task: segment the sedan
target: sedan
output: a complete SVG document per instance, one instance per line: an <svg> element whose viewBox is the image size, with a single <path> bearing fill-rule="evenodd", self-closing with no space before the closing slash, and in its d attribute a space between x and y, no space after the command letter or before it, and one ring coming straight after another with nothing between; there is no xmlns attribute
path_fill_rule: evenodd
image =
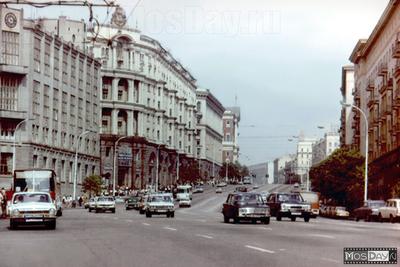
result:
<svg viewBox="0 0 400 267"><path fill-rule="evenodd" d="M221 188L217 188L216 191L216 193L222 193L222 189Z"/></svg>

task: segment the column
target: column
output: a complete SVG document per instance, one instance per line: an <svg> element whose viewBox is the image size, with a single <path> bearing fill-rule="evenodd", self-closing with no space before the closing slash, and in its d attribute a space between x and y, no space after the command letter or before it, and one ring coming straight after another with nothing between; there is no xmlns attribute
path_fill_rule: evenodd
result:
<svg viewBox="0 0 400 267"><path fill-rule="evenodd" d="M114 109L112 110L111 119L111 130L112 134L117 135L118 133L118 114L119 110L118 109Z"/></svg>
<svg viewBox="0 0 400 267"><path fill-rule="evenodd" d="M134 115L132 110L128 110L130 111L127 111L127 135L130 136L134 135L134 131L133 127L134 121Z"/></svg>
<svg viewBox="0 0 400 267"><path fill-rule="evenodd" d="M119 78L113 78L112 83L112 89L111 87L112 93L111 93L112 95L112 99L113 101L117 101L118 99L118 88Z"/></svg>
<svg viewBox="0 0 400 267"><path fill-rule="evenodd" d="M139 112L138 115L137 128L138 126L138 135L140 136L144 136L144 117L142 112Z"/></svg>
<svg viewBox="0 0 400 267"><path fill-rule="evenodd" d="M134 81L130 79L128 81L128 101L129 103L133 103L135 102L134 99Z"/></svg>

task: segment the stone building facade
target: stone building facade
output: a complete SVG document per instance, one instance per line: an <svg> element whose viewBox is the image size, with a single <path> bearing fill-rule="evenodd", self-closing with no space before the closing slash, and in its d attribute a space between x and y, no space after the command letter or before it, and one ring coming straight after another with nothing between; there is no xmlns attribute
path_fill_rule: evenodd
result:
<svg viewBox="0 0 400 267"><path fill-rule="evenodd" d="M223 131L224 135L223 144L223 162L227 162L234 163L239 160L239 153L238 134L238 130L240 119L240 107L227 107L223 115Z"/></svg>
<svg viewBox="0 0 400 267"><path fill-rule="evenodd" d="M352 127L353 123L353 116L355 115L352 111L352 107L343 107L342 108L340 120L341 124L340 125L340 142L341 146L351 145L353 140L354 131ZM341 89L340 87L342 98L342 103L353 104L353 93L355 92L354 81L354 66L352 65L342 66L342 76Z"/></svg>
<svg viewBox="0 0 400 267"><path fill-rule="evenodd" d="M99 94L100 80L100 62L94 59L92 55L78 48L45 28L38 21L24 20L22 10L12 9L0 6L1 35L0 40L2 46L0 62L0 175L2 182L8 184L11 180L13 153L13 143L16 142L15 169L30 168L51 168L55 171L61 184L63 194L72 194L74 159L76 148L78 152L77 181L79 187L85 176L99 173L99 136L95 134L88 134L78 141L78 136L85 131L97 132L99 127L100 109L100 98Z"/></svg>

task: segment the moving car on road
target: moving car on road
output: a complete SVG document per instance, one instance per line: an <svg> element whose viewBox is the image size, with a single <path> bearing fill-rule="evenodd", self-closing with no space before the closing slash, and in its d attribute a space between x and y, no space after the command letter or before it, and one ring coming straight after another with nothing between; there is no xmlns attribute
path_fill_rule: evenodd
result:
<svg viewBox="0 0 400 267"><path fill-rule="evenodd" d="M336 218L348 219L349 217L349 213L346 209L345 207L341 206L337 206L330 209L330 216Z"/></svg>
<svg viewBox="0 0 400 267"><path fill-rule="evenodd" d="M249 184L253 183L252 182L252 181L251 177L243 177L243 183L244 185Z"/></svg>
<svg viewBox="0 0 400 267"><path fill-rule="evenodd" d="M185 198L180 198L179 201L179 207L191 207L191 201L189 197Z"/></svg>
<svg viewBox="0 0 400 267"><path fill-rule="evenodd" d="M96 197L93 197L89 199L88 204L88 211L91 212L93 210L95 210L96 204Z"/></svg>
<svg viewBox="0 0 400 267"><path fill-rule="evenodd" d="M248 192L249 191L247 187L245 186L239 186L235 188L235 192Z"/></svg>
<svg viewBox="0 0 400 267"><path fill-rule="evenodd" d="M223 205L222 211L224 218L224 222L228 223L232 218L235 224L243 220L249 220L255 223L258 221L260 221L266 224L270 224L270 210L268 206L263 202L261 194L257 193L245 193L240 192L229 194L226 201Z"/></svg>
<svg viewBox="0 0 400 267"><path fill-rule="evenodd" d="M193 192L194 193L203 193L204 191L203 187L198 185L199 186L195 186Z"/></svg>
<svg viewBox="0 0 400 267"><path fill-rule="evenodd" d="M174 205L173 200L170 194L152 194L148 197L146 205L145 210L146 217L152 217L152 215L164 214L168 217L174 217Z"/></svg>
<svg viewBox="0 0 400 267"><path fill-rule="evenodd" d="M188 196L191 200L192 198L192 186L190 185L181 185L177 187L177 191L176 198L178 201L182 198L187 198Z"/></svg>
<svg viewBox="0 0 400 267"><path fill-rule="evenodd" d="M126 200L125 205L126 210L135 209L139 209L140 199L140 197L130 197Z"/></svg>
<svg viewBox="0 0 400 267"><path fill-rule="evenodd" d="M311 209L310 205L303 200L302 196L298 193L285 193L279 192L281 193L272 193L268 196L267 203L269 206L271 211L271 215L276 217L277 221L281 221L283 217L287 217L294 221L299 217L303 218L305 222L309 222L311 215Z"/></svg>
<svg viewBox="0 0 400 267"><path fill-rule="evenodd" d="M305 202L309 203L311 207L311 216L312 218L316 218L319 214L320 210L319 199L319 193L310 191L302 191L300 193Z"/></svg>
<svg viewBox="0 0 400 267"><path fill-rule="evenodd" d="M16 229L19 225L26 224L41 224L46 226L50 229L56 229L56 216L57 210L55 205L52 200L50 194L45 192L25 192L21 193L15 193L13 196L10 207L10 230Z"/></svg>
<svg viewBox="0 0 400 267"><path fill-rule="evenodd" d="M140 198L139 206L138 210L139 208L139 213L142 214L146 213L145 212L145 208L147 203L147 198L148 200L149 195L142 195Z"/></svg>
<svg viewBox="0 0 400 267"><path fill-rule="evenodd" d="M385 202L382 200L369 200L364 203L364 206L358 208L353 211L353 216L357 222L361 219L362 219L366 221L377 220L378 218L379 212L379 208L385 206Z"/></svg>
<svg viewBox="0 0 400 267"><path fill-rule="evenodd" d="M400 220L400 199L390 199L386 201L386 205L382 207L379 208L379 221L388 220L393 223L393 222L398 221Z"/></svg>
<svg viewBox="0 0 400 267"><path fill-rule="evenodd" d="M222 189L220 188L216 188L216 193L222 193Z"/></svg>
<svg viewBox="0 0 400 267"><path fill-rule="evenodd" d="M110 211L113 213L115 213L115 208L116 206L114 197L110 196L101 196L97 198L95 205L95 209L96 213L99 213L101 211L105 212L106 211Z"/></svg>

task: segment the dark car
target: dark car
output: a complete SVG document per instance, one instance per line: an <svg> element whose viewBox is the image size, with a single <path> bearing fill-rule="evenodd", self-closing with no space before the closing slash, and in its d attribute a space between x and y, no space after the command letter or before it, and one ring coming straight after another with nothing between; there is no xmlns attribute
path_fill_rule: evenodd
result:
<svg viewBox="0 0 400 267"><path fill-rule="evenodd" d="M134 209L138 210L139 208L140 201L140 197L130 197L126 200L125 204L126 210Z"/></svg>
<svg viewBox="0 0 400 267"><path fill-rule="evenodd" d="M364 203L364 206L358 208L353 211L353 216L357 222L361 219L363 219L366 221L377 220L379 215L379 208L385 206L385 201L381 200L369 200Z"/></svg>
<svg viewBox="0 0 400 267"><path fill-rule="evenodd" d="M247 187L243 186L240 186L235 188L235 192L248 192L249 191Z"/></svg>
<svg viewBox="0 0 400 267"><path fill-rule="evenodd" d="M224 222L228 223L232 218L235 224L243 220L248 220L254 223L260 221L268 225L270 221L270 210L268 206L263 202L261 194L257 193L246 193L240 192L229 194L226 201L223 205L222 211L224 218Z"/></svg>
<svg viewBox="0 0 400 267"><path fill-rule="evenodd" d="M267 200L267 204L268 204L270 208L271 216L276 216L277 221L281 221L283 217L287 217L294 221L299 217L304 218L304 222L309 222L311 215L311 209L310 204L306 203L302 197L299 193L286 193L280 192L278 193L272 193L268 196Z"/></svg>

